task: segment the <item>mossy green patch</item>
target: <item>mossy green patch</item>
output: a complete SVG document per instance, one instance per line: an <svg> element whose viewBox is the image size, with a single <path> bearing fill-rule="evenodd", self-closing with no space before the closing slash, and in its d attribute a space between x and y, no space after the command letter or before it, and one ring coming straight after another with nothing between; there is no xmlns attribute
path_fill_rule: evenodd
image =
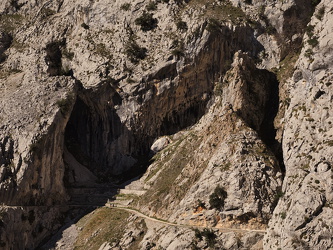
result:
<svg viewBox="0 0 333 250"><path fill-rule="evenodd" d="M96 210L82 218L77 224L78 227L82 228L75 243L74 248L75 250L84 249L97 250L104 242L108 242L112 244L118 244L124 233L127 223L126 219L131 215L127 212L122 210L112 209L104 207Z"/></svg>

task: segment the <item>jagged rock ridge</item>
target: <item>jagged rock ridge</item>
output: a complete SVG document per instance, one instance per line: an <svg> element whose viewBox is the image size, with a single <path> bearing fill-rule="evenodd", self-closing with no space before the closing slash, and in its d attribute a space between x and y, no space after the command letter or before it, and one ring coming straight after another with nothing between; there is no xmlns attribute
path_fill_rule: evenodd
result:
<svg viewBox="0 0 333 250"><path fill-rule="evenodd" d="M134 1L126 3L122 1L56 1L26 2L18 0L0 2L0 59L1 63L0 158L0 202L4 204L1 215L1 246L5 248L35 248L59 227L64 213L74 198L75 189L84 186L95 188L100 185L95 181L114 182L148 167L140 163L151 155L150 146L159 136L176 134L167 138L172 144L154 156L145 175L133 185L147 192L131 204L149 215L176 222L197 225L251 228L268 228L262 244L262 236L245 236L239 241L227 234L218 234L217 247L233 249L263 246L267 249L318 248L332 248L331 233L331 164L332 128L330 119L331 101L331 1L195 1ZM162 247L172 249L177 245L187 248L194 244L202 248L209 246L203 242L197 242L192 232L185 232L190 237L181 244L178 232L166 227L153 238L148 228L138 247L143 249L158 242ZM212 206L210 196L221 187L226 194L218 207ZM112 247L130 247L125 234L122 240ZM169 235L170 241L162 241L163 235ZM134 223L129 223L126 231L131 231ZM17 235L23 235L24 241L17 240ZM177 133L192 125L190 129Z"/></svg>

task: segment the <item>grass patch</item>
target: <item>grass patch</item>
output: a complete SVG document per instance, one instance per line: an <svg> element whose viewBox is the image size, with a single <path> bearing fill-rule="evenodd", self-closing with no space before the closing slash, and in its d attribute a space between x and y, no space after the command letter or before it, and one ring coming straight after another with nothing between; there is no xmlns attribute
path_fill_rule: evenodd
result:
<svg viewBox="0 0 333 250"><path fill-rule="evenodd" d="M157 211L161 208L168 207L170 203L180 201L184 196L192 184L196 182L200 176L203 170L207 165L207 161L199 165L194 173L188 174L185 167L192 161L194 160L193 154L195 154L195 150L201 142L201 138L196 136L195 134L189 133L189 134L168 147L165 150L169 151L166 157L158 161L155 174L160 170L161 171L149 190L143 195L139 201L139 204L150 204L153 209Z"/></svg>
<svg viewBox="0 0 333 250"><path fill-rule="evenodd" d="M85 249L98 250L101 245L105 242L108 242L112 244L117 245L124 234L127 223L126 219L131 215L128 212L121 210L106 208L100 208L87 215L80 220L77 224L77 226L82 228L74 245L74 249Z"/></svg>
<svg viewBox="0 0 333 250"><path fill-rule="evenodd" d="M285 213L284 211L280 213L280 217L284 220L286 217L286 211Z"/></svg>
<svg viewBox="0 0 333 250"><path fill-rule="evenodd" d="M8 33L12 33L19 27L23 25L25 19L24 18L22 15L14 14L10 15L9 14L5 15L0 15L0 29Z"/></svg>
<svg viewBox="0 0 333 250"><path fill-rule="evenodd" d="M289 53L280 63L280 67L277 71L277 69L272 69L274 73L276 73L278 81L281 83L282 82L284 82L291 77L294 72L294 67L299 57L300 53L298 52L291 52L293 53Z"/></svg>
<svg viewBox="0 0 333 250"><path fill-rule="evenodd" d="M205 11L204 15L208 18L214 18L220 21L230 21L234 23L242 23L242 22L247 20L248 18L241 8L234 7L229 1L226 1L221 4L222 5L216 6L215 1L209 0L205 1L197 0L194 0L190 1L189 5L195 8L201 8L205 5Z"/></svg>

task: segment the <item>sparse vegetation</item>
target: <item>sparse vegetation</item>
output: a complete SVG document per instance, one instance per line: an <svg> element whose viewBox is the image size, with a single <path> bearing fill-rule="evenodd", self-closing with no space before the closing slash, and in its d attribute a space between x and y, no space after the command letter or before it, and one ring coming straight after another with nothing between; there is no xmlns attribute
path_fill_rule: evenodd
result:
<svg viewBox="0 0 333 250"><path fill-rule="evenodd" d="M132 63L137 63L141 60L147 57L147 49L138 45L134 39L134 37L130 37L129 41L125 44L125 53Z"/></svg>
<svg viewBox="0 0 333 250"><path fill-rule="evenodd" d="M46 18L55 14L57 13L53 10L49 8L43 8L41 11L41 16L42 18Z"/></svg>
<svg viewBox="0 0 333 250"><path fill-rule="evenodd" d="M88 28L89 30L89 25L85 24L87 23L83 23L82 22L81 27L87 30Z"/></svg>
<svg viewBox="0 0 333 250"><path fill-rule="evenodd" d="M118 244L120 240L124 233L125 227L127 223L126 218L129 218L129 213L125 211L119 210L112 210L108 208L100 208L82 218L77 224L82 229L79 234L74 246L74 249L86 249L97 250L105 241L111 244Z"/></svg>
<svg viewBox="0 0 333 250"><path fill-rule="evenodd" d="M305 52L305 56L310 59L312 58L313 54L313 53L312 49L307 49Z"/></svg>
<svg viewBox="0 0 333 250"><path fill-rule="evenodd" d="M321 21L325 13L325 6L322 6L315 15L316 18Z"/></svg>
<svg viewBox="0 0 333 250"><path fill-rule="evenodd" d="M140 17L135 20L135 24L140 26L142 31L146 32L154 29L157 27L158 21L156 18L153 18L153 14L152 13L144 12L143 13Z"/></svg>
<svg viewBox="0 0 333 250"><path fill-rule="evenodd" d="M209 20L209 18L213 18L218 20L221 22L230 21L234 23L241 23L245 21L248 21L249 19L246 15L242 10L241 8L236 7L232 5L230 1L219 1L222 3L216 6L215 1L207 0L209 1L195 0L191 0L190 2L189 0L189 5L193 6L195 8L200 8L204 7L204 13L203 13Z"/></svg>
<svg viewBox="0 0 333 250"><path fill-rule="evenodd" d="M217 237L215 233L211 230L206 228L202 231L201 231L198 229L194 229L195 233L195 237L200 241L204 239L205 239L206 243L207 243L208 247L213 248L216 243L216 239Z"/></svg>
<svg viewBox="0 0 333 250"><path fill-rule="evenodd" d="M185 49L183 41L181 41L177 39L175 40L174 40L172 44L172 48L174 48L171 52L171 54L177 57L178 58L184 56L184 51Z"/></svg>
<svg viewBox="0 0 333 250"><path fill-rule="evenodd" d="M146 9L148 11L155 11L157 8L157 3L152 1L151 1L147 4Z"/></svg>
<svg viewBox="0 0 333 250"><path fill-rule="evenodd" d="M285 193L281 191L279 191L275 194L275 198L278 200L282 197L283 197Z"/></svg>
<svg viewBox="0 0 333 250"><path fill-rule="evenodd" d="M122 10L126 11L130 10L131 6L131 4L129 3L125 3L121 5L120 8Z"/></svg>
<svg viewBox="0 0 333 250"><path fill-rule="evenodd" d="M258 10L258 15L261 20L265 20L266 19L265 12L265 6L263 5L261 5Z"/></svg>
<svg viewBox="0 0 333 250"><path fill-rule="evenodd" d="M314 32L314 27L316 26L313 25L308 25L306 28L306 32L309 38L310 38L314 35L313 30Z"/></svg>
<svg viewBox="0 0 333 250"><path fill-rule="evenodd" d="M25 3L18 3L19 0L10 0L10 5L14 8L16 9L14 10L20 10L21 7L24 6Z"/></svg>
<svg viewBox="0 0 333 250"><path fill-rule="evenodd" d="M22 15L16 14L8 14L6 15L0 15L0 27L3 31L7 33L11 33L23 24L25 19L24 18Z"/></svg>
<svg viewBox="0 0 333 250"><path fill-rule="evenodd" d="M176 23L177 30L184 31L186 31L188 29L187 24L186 22L181 20L180 18Z"/></svg>
<svg viewBox="0 0 333 250"><path fill-rule="evenodd" d="M310 46L315 47L317 46L319 42L318 43L318 38L315 36L312 37L312 38L307 41Z"/></svg>
<svg viewBox="0 0 333 250"><path fill-rule="evenodd" d="M281 220L282 218L284 220L286 217L286 211L285 213L284 211L280 213Z"/></svg>
<svg viewBox="0 0 333 250"><path fill-rule="evenodd" d="M294 72L294 66L299 57L299 51L296 51L289 54L280 62L280 66L279 69L272 69L273 72L276 73L278 81L281 82L283 82L290 78Z"/></svg>
<svg viewBox="0 0 333 250"><path fill-rule="evenodd" d="M218 186L217 186L212 194L210 195L209 200L210 206L211 208L222 209L224 206L224 202L227 197L227 192L222 187Z"/></svg>
<svg viewBox="0 0 333 250"><path fill-rule="evenodd" d="M160 158L155 158L154 169L148 177L149 178L155 175L159 170L159 174L155 178L150 189L140 198L139 204L149 204L155 211L169 206L170 202L178 202L183 198L188 190L199 178L202 172L207 166L208 162L206 161L198 165L194 174L189 175L188 170L188 166L193 159L193 153L195 148L202 139L194 133L190 133L179 139L156 155Z"/></svg>
<svg viewBox="0 0 333 250"><path fill-rule="evenodd" d="M231 165L230 161L228 161L223 165L221 167L221 171L228 171L230 169Z"/></svg>

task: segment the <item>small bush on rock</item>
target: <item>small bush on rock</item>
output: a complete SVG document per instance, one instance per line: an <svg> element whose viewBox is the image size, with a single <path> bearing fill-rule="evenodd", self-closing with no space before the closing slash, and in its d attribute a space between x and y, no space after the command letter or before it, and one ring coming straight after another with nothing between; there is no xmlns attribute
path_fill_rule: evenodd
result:
<svg viewBox="0 0 333 250"><path fill-rule="evenodd" d="M145 12L140 17L135 20L135 24L141 26L141 30L145 32L155 29L157 26L158 20L155 18L153 18L153 14Z"/></svg>
<svg viewBox="0 0 333 250"><path fill-rule="evenodd" d="M222 209L224 206L224 202L227 197L227 192L222 187L218 186L217 186L212 194L210 195L209 200L210 206L211 208Z"/></svg>
<svg viewBox="0 0 333 250"><path fill-rule="evenodd" d="M131 4L129 3L125 3L121 5L120 8L122 10L126 11L130 10Z"/></svg>
<svg viewBox="0 0 333 250"><path fill-rule="evenodd" d="M155 11L157 8L157 4L155 2L151 1L150 1L146 7L147 11Z"/></svg>
<svg viewBox="0 0 333 250"><path fill-rule="evenodd" d="M179 19L176 23L177 30L184 31L186 31L188 29L187 24L185 21L180 20Z"/></svg>
<svg viewBox="0 0 333 250"><path fill-rule="evenodd" d="M147 49L138 45L134 39L130 39L125 46L125 53L132 63L138 63L140 59L141 60L145 58L147 54Z"/></svg>

